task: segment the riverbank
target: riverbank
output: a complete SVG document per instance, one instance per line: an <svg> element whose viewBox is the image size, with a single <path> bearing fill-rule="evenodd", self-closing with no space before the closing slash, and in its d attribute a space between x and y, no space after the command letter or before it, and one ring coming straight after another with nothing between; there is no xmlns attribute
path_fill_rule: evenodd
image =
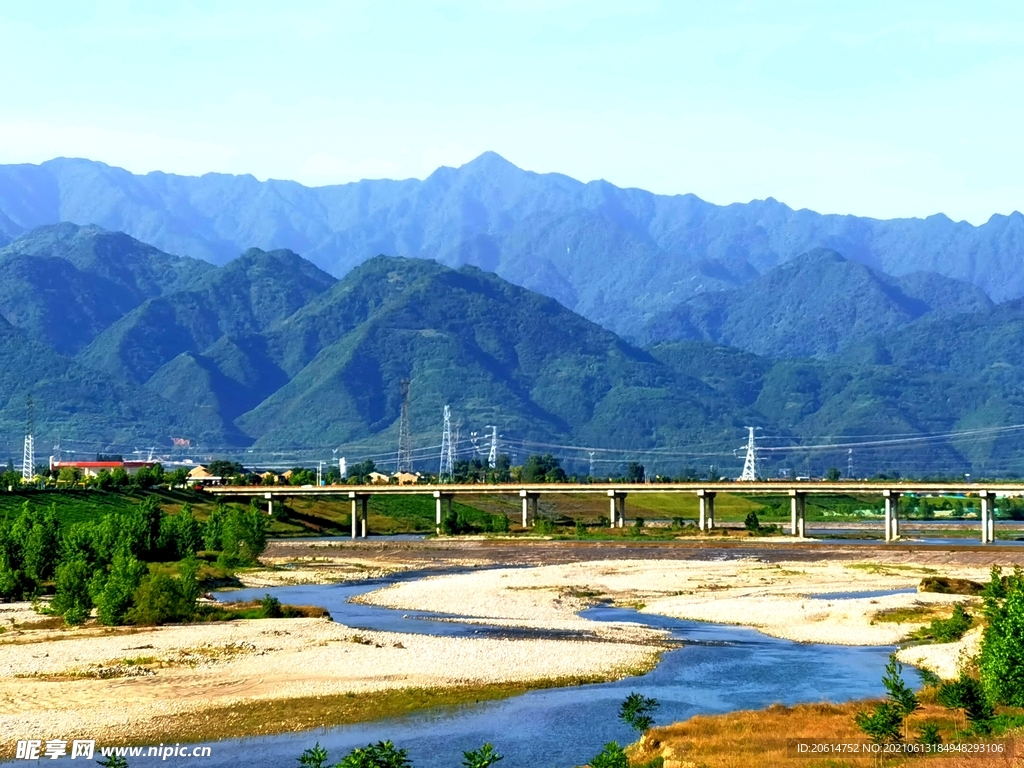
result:
<svg viewBox="0 0 1024 768"><path fill-rule="evenodd" d="M922 624L874 621L880 611L919 604L942 609L963 597L909 594L841 600L813 597L833 592L913 589L925 574L984 579L995 552L918 551L763 544L681 546L484 540L413 542L274 542L267 551L267 568L240 574L258 584L333 583L402 571L501 564L525 566L435 577L402 583L363 598L369 603L453 614L468 622L562 633L558 636L448 637L357 630L330 621L311 619L268 619L154 628L105 628L55 629L26 604L0 606L0 750L21 738L97 738L112 743L189 741L296 730L371 719L428 706L513 695L531 688L617 678L652 667L665 644L664 632L631 624L590 621L577 614L597 600L638 607L649 613L756 627L767 634L815 642L888 645Z"/></svg>
<svg viewBox="0 0 1024 768"><path fill-rule="evenodd" d="M364 602L407 610L430 610L458 615L468 620L528 627L578 628L583 620L577 615L580 603L601 601L680 619L751 627L771 636L802 642L850 645L891 645L904 640L929 621L932 613L972 599L961 596L915 592L922 578L940 573L932 564L860 562L835 563L826 561L770 562L755 557L716 561L612 560L436 576L393 586L361 597ZM943 570L942 575L979 580L988 579L987 568L956 567ZM884 620L899 609L907 609L908 620L899 622ZM897 593L846 598L844 593Z"/></svg>
<svg viewBox="0 0 1024 768"><path fill-rule="evenodd" d="M96 738L102 743L145 743L205 740L239 735L295 730L366 720L428 706L515 695L531 688L613 679L651 669L664 645L664 633L631 625L600 624L601 633L578 639L543 639L459 638L358 630L324 619L267 619L149 628L106 628L91 626L78 629L21 628L0 633L0 755L21 738ZM27 620L28 604L5 607Z"/></svg>

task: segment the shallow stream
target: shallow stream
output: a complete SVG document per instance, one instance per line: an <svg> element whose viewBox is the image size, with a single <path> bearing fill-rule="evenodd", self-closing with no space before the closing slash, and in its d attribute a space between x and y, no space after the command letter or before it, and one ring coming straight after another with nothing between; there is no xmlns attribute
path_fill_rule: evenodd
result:
<svg viewBox="0 0 1024 768"><path fill-rule="evenodd" d="M298 754L318 741L331 752L331 765L350 749L386 738L407 749L416 768L458 768L463 752L490 740L504 756L501 768L568 768L586 763L607 741L631 742L636 736L616 719L619 704L628 693L637 691L660 700L656 723L671 723L697 714L761 708L775 702L840 701L882 694L880 679L891 647L847 647L797 643L768 637L754 630L678 620L624 608L598 606L581 614L597 621L632 621L669 630L682 647L666 652L657 667L645 675L609 683L536 691L505 700L458 708L440 708L413 715L369 723L274 736L230 740L213 744L213 756L202 761L207 768L226 768L243 764L257 768L295 767ZM340 623L360 629L450 635L521 635L517 630L438 620L436 614L388 609L348 602L349 598L416 575L408 575L358 584L288 587L234 591L219 596L231 600L255 599L269 592L285 603L321 605ZM132 766L157 764L157 759L138 759Z"/></svg>

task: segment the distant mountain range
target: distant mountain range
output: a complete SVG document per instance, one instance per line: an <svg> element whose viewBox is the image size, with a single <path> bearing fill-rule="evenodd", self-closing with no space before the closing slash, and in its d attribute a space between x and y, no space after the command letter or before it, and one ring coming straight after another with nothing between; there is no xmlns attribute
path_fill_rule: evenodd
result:
<svg viewBox="0 0 1024 768"><path fill-rule="evenodd" d="M601 469L618 470L627 457L642 459L653 471L739 467L735 452L748 424L764 429L766 467L818 472L847 463L847 441L859 444L854 459L859 472L883 470L1002 473L1024 469L1022 432L989 428L1024 423L1024 300L995 305L975 286L933 274L888 275L824 249L802 254L733 289L690 297L645 322L646 346L637 346L547 297L469 264L456 270L430 260L374 256L338 279L291 251L248 249L221 266L166 253L122 233L64 223L35 229L0 250L0 432L10 454L19 454L27 394L34 396L41 446L57 439L92 446L156 446L166 452L173 438L189 440L195 452L269 462L345 446L350 458L394 455L403 379L411 380L411 427L422 468L434 467L443 405L451 404L467 451L471 435L496 425L509 452L559 452L580 471L593 448ZM835 449L793 450L795 439L806 445L831 443Z"/></svg>
<svg viewBox="0 0 1024 768"><path fill-rule="evenodd" d="M559 174L538 174L522 170L490 152L461 167L439 169L424 180L374 180L312 189L293 182L211 174L196 178L154 172L141 176L89 160L58 159L37 165L0 166L0 244L38 226L67 221L121 231L167 252L224 264L251 248L292 250L337 278L378 254L432 259L451 267L473 265L557 300L566 307L636 343L651 340L663 329L665 338L699 337L725 341L774 355L820 354L842 348L846 341L822 331L789 347L775 338L751 340L750 311L741 298L718 295L690 301L699 295L745 288L775 268L817 248L827 248L872 271L855 273L850 266L828 268L817 286L828 292L842 291L844 275L876 285L882 319L857 318L865 334L887 329L951 302L933 296L952 290L968 305L985 302L980 294L918 274L930 273L976 287L997 303L1024 296L1024 215L996 216L978 227L937 215L922 219L881 220L792 209L772 199L725 206L712 205L692 195L660 196L599 181L584 184ZM787 300L815 284L816 277L799 271L774 274ZM800 323L778 317L787 338L800 339ZM840 300L832 306L838 312L847 310Z"/></svg>

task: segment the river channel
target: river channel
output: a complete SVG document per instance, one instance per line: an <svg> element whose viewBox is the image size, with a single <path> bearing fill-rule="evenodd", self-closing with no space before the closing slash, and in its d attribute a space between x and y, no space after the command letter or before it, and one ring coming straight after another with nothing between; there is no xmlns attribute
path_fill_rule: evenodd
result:
<svg viewBox="0 0 1024 768"><path fill-rule="evenodd" d="M610 683L534 691L510 699L457 708L440 708L398 718L306 732L228 740L212 744L212 756L201 761L206 768L234 768L239 765L266 768L296 767L298 755L317 741L330 751L332 765L352 748L388 738L408 751L415 768L459 768L463 752L491 741L505 757L500 768L569 768L583 764L607 742L629 743L636 736L615 717L621 700L633 690L660 700L656 722L669 723L700 714L766 707L775 702L840 701L882 694L880 679L891 647L848 647L798 643L768 637L754 630L673 619L624 608L597 606L582 613L596 621L632 621L669 630L682 647L665 652L656 668L647 674ZM217 596L226 600L248 600L272 594L284 603L320 605L330 611L334 620L357 629L464 636L526 634L502 628L439 620L437 614L389 609L349 602L350 598L423 573L352 584L303 586L225 592ZM155 765L159 760L134 757L131 765Z"/></svg>

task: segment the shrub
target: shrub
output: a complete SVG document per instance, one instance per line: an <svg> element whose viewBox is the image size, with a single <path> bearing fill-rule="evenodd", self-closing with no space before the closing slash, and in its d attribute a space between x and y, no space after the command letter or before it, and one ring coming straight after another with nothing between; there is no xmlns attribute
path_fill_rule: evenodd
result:
<svg viewBox="0 0 1024 768"><path fill-rule="evenodd" d="M870 713L860 712L855 715L855 722L872 741L879 744L898 741L902 736L903 716L898 707L890 702L884 702L876 705L874 711Z"/></svg>
<svg viewBox="0 0 1024 768"><path fill-rule="evenodd" d="M975 732L983 734L990 732L991 728L991 721L994 716L994 710L980 681L972 678L963 672L958 680L944 683L940 687L937 693L937 701L943 706L953 709L963 709L966 717Z"/></svg>
<svg viewBox="0 0 1024 768"><path fill-rule="evenodd" d="M407 757L407 750L399 749L389 740L362 748L355 749L338 764L335 768L410 768L411 764Z"/></svg>
<svg viewBox="0 0 1024 768"><path fill-rule="evenodd" d="M56 591L50 607L53 612L64 617L67 624L82 624L88 617L93 604L89 589L92 573L88 563L82 557L63 562L57 569L56 580Z"/></svg>
<svg viewBox="0 0 1024 768"><path fill-rule="evenodd" d="M194 604L190 606L182 588L182 580L173 578L162 573L153 573L144 578L133 595L134 606L128 611L127 618L133 624L149 626L190 619L194 612Z"/></svg>
<svg viewBox="0 0 1024 768"><path fill-rule="evenodd" d="M275 597L267 593L261 601L261 610L265 618L280 618L284 615L280 601Z"/></svg>
<svg viewBox="0 0 1024 768"><path fill-rule="evenodd" d="M555 531L555 525L552 519L539 517L534 520L534 530L537 534L544 535L552 535Z"/></svg>
<svg viewBox="0 0 1024 768"><path fill-rule="evenodd" d="M491 743L486 743L479 749L463 752L463 768L488 768L504 758L496 751Z"/></svg>
<svg viewBox="0 0 1024 768"><path fill-rule="evenodd" d="M303 768L324 768L328 758L328 752L317 742L313 748L305 750L298 759L299 765Z"/></svg>
<svg viewBox="0 0 1024 768"><path fill-rule="evenodd" d="M988 697L993 702L1017 707L1024 706L1024 576L1018 570L1004 582L998 571L994 571L992 580L986 590L985 601L985 611L989 622L984 633L978 662L981 682Z"/></svg>
<svg viewBox="0 0 1024 768"><path fill-rule="evenodd" d="M917 636L928 638L940 643L954 642L961 639L966 632L970 629L973 623L973 618L965 610L962 604L957 603L954 607L952 616L948 619L933 619L929 626L918 631Z"/></svg>
<svg viewBox="0 0 1024 768"><path fill-rule="evenodd" d="M761 526L759 518L755 511L750 511L746 516L744 523L744 526L747 531L754 532L760 532Z"/></svg>
<svg viewBox="0 0 1024 768"><path fill-rule="evenodd" d="M589 761L591 768L629 768L629 760L622 748L615 742L610 742L603 747L602 751Z"/></svg>
<svg viewBox="0 0 1024 768"><path fill-rule="evenodd" d="M132 604L133 596L146 573L146 567L129 552L123 549L114 558L110 573L106 575L101 574L93 579L93 596L97 609L97 616L100 623L107 625L119 625L124 624Z"/></svg>

